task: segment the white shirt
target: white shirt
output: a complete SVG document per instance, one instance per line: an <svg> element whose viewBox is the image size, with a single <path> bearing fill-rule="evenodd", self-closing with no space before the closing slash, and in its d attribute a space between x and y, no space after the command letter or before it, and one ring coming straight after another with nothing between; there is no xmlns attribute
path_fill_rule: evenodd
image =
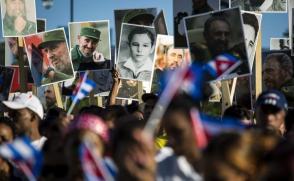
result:
<svg viewBox="0 0 294 181"><path fill-rule="evenodd" d="M184 156L178 156L174 154L172 149L167 147L163 148L162 148L156 157L156 160L158 164L157 167L156 181L201 181L203 180L202 176L198 173L194 171L194 169L189 163Z"/></svg>

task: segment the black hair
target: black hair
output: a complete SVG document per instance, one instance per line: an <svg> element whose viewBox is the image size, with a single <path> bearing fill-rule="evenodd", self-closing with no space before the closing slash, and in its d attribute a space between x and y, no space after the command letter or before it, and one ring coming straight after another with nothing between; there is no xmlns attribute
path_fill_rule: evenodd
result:
<svg viewBox="0 0 294 181"><path fill-rule="evenodd" d="M258 30L259 30L258 20L257 17L253 14L247 13L243 13L242 15L243 19L243 23L246 24L247 24L253 27L255 31L255 35L254 37L256 38Z"/></svg>
<svg viewBox="0 0 294 181"><path fill-rule="evenodd" d="M1 116L0 119L0 124L3 124L7 126L11 129L13 134L13 138L15 138L16 134L15 132L16 128L15 129L15 124L10 118L3 116Z"/></svg>
<svg viewBox="0 0 294 181"><path fill-rule="evenodd" d="M151 31L146 28L142 27L137 27L132 30L131 31L128 36L128 38L129 44L130 44L135 34L148 34L146 35L150 38L152 47L154 44L154 35Z"/></svg>
<svg viewBox="0 0 294 181"><path fill-rule="evenodd" d="M286 71L288 71L290 76L292 77L293 75L293 64L292 60L287 54L283 53L272 53L267 55L266 60L272 59L272 58L276 59L276 60L279 64L281 68L281 70Z"/></svg>
<svg viewBox="0 0 294 181"><path fill-rule="evenodd" d="M209 38L209 34L211 25L214 21L221 21L226 23L229 27L230 30L231 28L231 26L229 22L224 16L222 13L215 13L217 14L213 14L210 18L208 18L204 25L204 37Z"/></svg>
<svg viewBox="0 0 294 181"><path fill-rule="evenodd" d="M243 107L239 105L233 105L229 107L225 110L225 111L223 115L224 117L228 117L238 119L238 120L247 119L249 120L250 118L250 114L249 110L244 107Z"/></svg>

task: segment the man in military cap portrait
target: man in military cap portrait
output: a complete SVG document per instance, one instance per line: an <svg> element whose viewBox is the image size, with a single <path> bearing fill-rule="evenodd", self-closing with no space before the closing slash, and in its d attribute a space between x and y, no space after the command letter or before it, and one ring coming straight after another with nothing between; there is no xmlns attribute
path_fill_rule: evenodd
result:
<svg viewBox="0 0 294 181"><path fill-rule="evenodd" d="M56 82L72 78L74 77L72 66L70 59L66 41L65 38L64 30L62 29L57 29L57 30L46 32L43 35L43 41L38 46L39 49L43 49L43 51L47 57L49 61L49 64L43 73L44 76L42 80L42 85Z"/></svg>
<svg viewBox="0 0 294 181"><path fill-rule="evenodd" d="M104 55L97 50L98 46L98 43L102 40L100 39L101 33L102 32L93 27L82 27L78 36L77 37L78 44L74 46L72 50L71 51L71 56L74 68L75 71L94 70L106 69L110 69L110 60L105 58Z"/></svg>
<svg viewBox="0 0 294 181"><path fill-rule="evenodd" d="M31 4L32 1L18 0L1 0L2 9L3 29L3 35L6 36L16 36L33 34L37 32L36 23L35 8L35 4L33 3ZM26 8L26 6L30 8L30 9Z"/></svg>

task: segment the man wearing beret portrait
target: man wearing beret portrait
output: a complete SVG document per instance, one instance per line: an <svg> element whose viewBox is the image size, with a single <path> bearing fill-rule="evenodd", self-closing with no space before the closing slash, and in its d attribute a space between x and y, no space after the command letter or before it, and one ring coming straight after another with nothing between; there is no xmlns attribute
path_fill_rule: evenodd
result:
<svg viewBox="0 0 294 181"><path fill-rule="evenodd" d="M75 71L93 70L102 69L110 69L110 60L104 58L103 54L98 52L96 49L100 40L100 37L101 33L98 29L91 27L82 27L80 33L77 38L78 38L78 45L75 46L71 51L71 55L74 68Z"/></svg>

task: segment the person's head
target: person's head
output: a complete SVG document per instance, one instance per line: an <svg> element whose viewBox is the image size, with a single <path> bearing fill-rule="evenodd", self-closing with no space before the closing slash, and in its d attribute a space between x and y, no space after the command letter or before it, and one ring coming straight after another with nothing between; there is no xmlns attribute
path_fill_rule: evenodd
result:
<svg viewBox="0 0 294 181"><path fill-rule="evenodd" d="M269 132L265 132L258 130L250 130L242 133L232 132L225 132L217 135L211 139L203 154L204 159L203 163L203 167L204 175L203 173L204 180L211 181L220 180L229 181L234 180L243 181L247 180L248 181L258 180L259 175L261 171L265 164L265 155L269 153L275 146L279 140L276 134Z"/></svg>
<svg viewBox="0 0 294 181"><path fill-rule="evenodd" d="M15 122L16 130L16 134L19 135L25 135L31 138L32 140L34 135L39 134L39 132L38 128L40 120L43 119L44 114L42 105L38 98L30 93L21 93L19 94L14 96L13 100L9 101L3 101L3 103L9 110L9 117Z"/></svg>
<svg viewBox="0 0 294 181"><path fill-rule="evenodd" d="M38 46L39 49L43 49L48 59L53 65L57 70L62 72L67 71L71 68L71 64L68 52L67 43L66 45L64 33L62 30L54 30L56 31L47 32L43 35L43 39L42 43Z"/></svg>
<svg viewBox="0 0 294 181"><path fill-rule="evenodd" d="M65 110L62 109L58 107L54 107L49 109L48 109L45 117L42 121L39 127L40 129L41 134L48 138L49 139L53 140L58 139L64 134L71 120L70 119L68 115L67 117Z"/></svg>
<svg viewBox="0 0 294 181"><path fill-rule="evenodd" d="M145 121L146 120L148 120L158 100L158 95L157 95L153 93L146 93L142 95L142 99L144 103L144 107L143 112Z"/></svg>
<svg viewBox="0 0 294 181"><path fill-rule="evenodd" d="M101 32L95 28L89 27L83 27L81 30L80 34L78 36L78 43L80 52L86 57L91 57L96 49L98 45L99 39L100 41L100 36Z"/></svg>
<svg viewBox="0 0 294 181"><path fill-rule="evenodd" d="M81 150L81 146L85 144L89 146L89 148L93 154L94 157L102 158L104 154L105 149L105 145L108 141L108 129L106 125L103 120L99 117L91 114L81 114L76 117L70 124L68 128L68 132L65 137L65 142L64 142L66 161L69 168L69 178L70 180L79 178L83 178L83 174L82 165L79 154Z"/></svg>
<svg viewBox="0 0 294 181"><path fill-rule="evenodd" d="M48 109L52 107L56 104L56 99L54 89L52 85L50 85L46 87L44 93L46 105L47 110Z"/></svg>
<svg viewBox="0 0 294 181"><path fill-rule="evenodd" d="M13 121L7 117L0 117L0 145L7 142L11 142L15 137L15 126Z"/></svg>
<svg viewBox="0 0 294 181"><path fill-rule="evenodd" d="M257 34L259 29L258 20L256 16L256 15L248 13L243 13L242 15L243 19L243 23L245 38L246 46L248 55L250 59L253 55L254 50L254 46Z"/></svg>
<svg viewBox="0 0 294 181"><path fill-rule="evenodd" d="M119 122L117 122L119 118L124 116L128 114L126 108L120 105L110 105L105 108L105 112L103 116L103 118L106 122L106 123L110 129L115 128L118 123Z"/></svg>
<svg viewBox="0 0 294 181"><path fill-rule="evenodd" d="M127 12L123 18L122 22L125 23L141 25L150 26L152 25L154 19L154 15L153 15L145 10L146 9L135 9Z"/></svg>
<svg viewBox="0 0 294 181"><path fill-rule="evenodd" d="M21 16L25 17L25 4L24 0L5 0L6 8L6 14L11 17L16 17Z"/></svg>
<svg viewBox="0 0 294 181"><path fill-rule="evenodd" d="M207 0L192 0L193 5L193 9L201 9L206 3L207 5Z"/></svg>
<svg viewBox="0 0 294 181"><path fill-rule="evenodd" d="M166 68L170 69L174 69L180 66L182 62L184 57L184 53L182 49L174 49L173 46L169 46L166 51Z"/></svg>
<svg viewBox="0 0 294 181"><path fill-rule="evenodd" d="M231 26L227 19L220 15L214 15L209 18L205 23L204 28L204 37L206 41L208 48L213 56L216 56L222 53L224 53L228 51L229 42L231 31Z"/></svg>
<svg viewBox="0 0 294 181"><path fill-rule="evenodd" d="M163 127L167 133L168 139L168 143L173 149L175 154L179 156L181 155L186 157L189 162L198 160L199 162L200 156L200 152L198 149L194 135L193 126L190 112L192 108L197 109L198 105L194 102L187 96L181 95L174 98L167 109L162 119Z"/></svg>
<svg viewBox="0 0 294 181"><path fill-rule="evenodd" d="M280 92L272 89L264 92L260 95L259 96L256 102L255 109L255 114L256 120L258 125L264 128L271 128L283 135L285 131L285 119L288 108L287 101L284 95Z"/></svg>
<svg viewBox="0 0 294 181"><path fill-rule="evenodd" d="M116 164L118 168L118 180L153 180L155 177L155 167L156 163L154 158L155 154L154 142L152 140L148 140L144 135L143 129L145 125L143 121L131 115L119 118L119 123L117 127L114 132L112 141L113 157Z"/></svg>
<svg viewBox="0 0 294 181"><path fill-rule="evenodd" d="M137 27L132 30L131 31L128 36L128 41L130 49L131 56L134 62L140 64L144 63L153 52L154 50L154 35L151 31L146 28L141 27Z"/></svg>
<svg viewBox="0 0 294 181"><path fill-rule="evenodd" d="M252 125L252 120L251 122L250 114L249 110L244 107L243 107L239 105L233 105L229 107L225 110L225 111L223 115L223 117L226 117L235 119L239 120L242 124L247 125Z"/></svg>
<svg viewBox="0 0 294 181"><path fill-rule="evenodd" d="M286 82L292 78L293 74L293 63L291 59L287 54L283 53L272 53L268 55L267 56L265 62L263 65L263 79L265 86L269 89L280 89L283 85Z"/></svg>

